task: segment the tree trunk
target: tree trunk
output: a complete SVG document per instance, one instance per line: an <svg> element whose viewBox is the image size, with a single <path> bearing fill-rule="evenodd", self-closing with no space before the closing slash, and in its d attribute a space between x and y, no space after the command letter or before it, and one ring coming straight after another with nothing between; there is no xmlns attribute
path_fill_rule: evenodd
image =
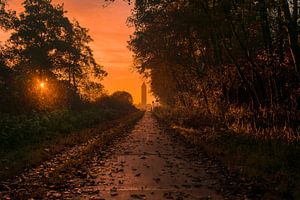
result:
<svg viewBox="0 0 300 200"><path fill-rule="evenodd" d="M77 85L76 81L75 70L72 71L73 87L74 89L74 95L77 91Z"/></svg>
<svg viewBox="0 0 300 200"><path fill-rule="evenodd" d="M272 55L273 50L272 39L271 33L270 30L270 24L269 22L267 9L266 4L264 0L262 0L261 3L260 11L261 21L262 30L263 34L263 38L265 45L265 47L268 51L269 55Z"/></svg>
<svg viewBox="0 0 300 200"><path fill-rule="evenodd" d="M289 4L287 0L281 0L281 4L283 9L284 15L286 19L287 23L287 28L288 32L289 40L290 51L292 56L295 67L295 70L298 76L299 76L300 66L300 48L298 40L298 27L297 23L298 17L298 1L296 0L293 1L293 16L291 13Z"/></svg>

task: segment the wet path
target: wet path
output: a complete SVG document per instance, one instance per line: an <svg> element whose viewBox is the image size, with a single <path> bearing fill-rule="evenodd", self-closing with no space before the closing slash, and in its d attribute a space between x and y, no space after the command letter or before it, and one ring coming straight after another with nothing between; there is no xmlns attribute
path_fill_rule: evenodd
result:
<svg viewBox="0 0 300 200"><path fill-rule="evenodd" d="M150 113L146 113L144 117L140 120L133 130L129 135L118 142L110 151L109 155L104 159L94 159L89 168L89 178L94 180L90 187L85 185L76 189L80 191L76 194L76 199L151 199L155 200L164 199L224 199L217 193L217 180L211 178L205 169L203 163L205 159L201 160L201 155L195 156L194 150L183 145L182 142L174 140L171 136L161 130L156 120L152 117Z"/></svg>

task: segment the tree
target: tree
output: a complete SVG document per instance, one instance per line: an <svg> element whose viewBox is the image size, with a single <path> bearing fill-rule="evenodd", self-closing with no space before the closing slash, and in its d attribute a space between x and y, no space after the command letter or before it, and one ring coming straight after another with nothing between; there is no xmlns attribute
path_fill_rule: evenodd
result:
<svg viewBox="0 0 300 200"><path fill-rule="evenodd" d="M5 2L1 2L0 15L7 18L1 18L1 24L5 24L4 29L12 28L12 33L6 45L1 49L0 72L9 70L9 83L1 88L7 88L5 92L8 98L6 104L9 103L8 99L13 99L9 102L14 102L16 112L18 105L24 105L20 110L28 111L34 109L53 109L67 104L73 106L80 104L82 99L87 100L93 100L102 93L103 87L100 82L106 74L102 67L96 63L94 56L89 44L92 40L88 33L87 29L80 26L78 22L71 23L65 15L63 5L53 5L51 0L25 0L22 5L24 6L24 11L18 16L12 15L16 12L5 10ZM12 16L10 21L8 16ZM2 75L0 82L4 78Z"/></svg>
<svg viewBox="0 0 300 200"><path fill-rule="evenodd" d="M134 53L136 70L150 78L154 95L166 104L180 106L188 108L195 107L209 114L222 115L226 114L230 115L228 108L245 109L249 112L251 126L265 126L276 123L281 126L285 123L283 118L296 120L298 113L296 106L300 95L296 92L300 86L297 65L297 60L300 56L295 56L299 51L297 45L299 34L299 26L296 22L299 18L297 12L299 2L295 0L291 5L286 1L255 1L251 0L241 1L200 0L175 1L164 0L160 1L136 1L132 16L129 21L136 29L129 42L129 47ZM272 117L265 118L265 110L271 113ZM283 31L286 25L288 32Z"/></svg>
<svg viewBox="0 0 300 200"><path fill-rule="evenodd" d="M56 56L58 51L65 51L64 46L68 33L72 26L67 17L63 16L65 12L62 6L55 6L51 4L51 0L25 0L23 4L25 11L21 13L19 18L15 23L15 29L10 38L9 43L12 52L14 52L13 62L18 69L22 71L37 71L41 76L45 76L52 74L52 70L58 67L56 64L60 58Z"/></svg>
<svg viewBox="0 0 300 200"><path fill-rule="evenodd" d="M62 5L53 5L51 0L25 0L23 3L25 11L20 14L19 18L15 22L15 29L9 40L9 50L11 57L10 63L14 69L22 74L25 72L32 75L32 77L37 76L40 80L44 81L52 79L68 80L70 88L72 88L75 100L78 92L87 93L83 89L87 89L100 92L101 85L100 82L106 73L99 64L96 63L91 49L88 44L93 40L88 34L88 30L80 26L78 22L71 23L65 15L64 9Z"/></svg>
<svg viewBox="0 0 300 200"><path fill-rule="evenodd" d="M0 44L0 93L2 97L1 96L0 103L0 111L6 111L12 108L13 107L12 102L12 92L10 89L10 84L13 71L12 69L8 67L7 59L6 48ZM2 31L6 31L11 30L14 26L14 25L16 18L16 14L15 12L11 10L7 10L6 7L7 1L5 0L0 0L0 28Z"/></svg>
<svg viewBox="0 0 300 200"><path fill-rule="evenodd" d="M132 105L133 103L133 98L131 94L125 91L116 91L118 92L114 92L111 96L111 98L119 102L126 104Z"/></svg>
<svg viewBox="0 0 300 200"><path fill-rule="evenodd" d="M13 25L16 19L15 12L10 10L6 10L6 8L5 7L7 2L4 0L0 0L0 29L4 30L5 31L12 29L14 25ZM0 85L5 83L9 73L12 71L10 70L12 69L8 68L6 60L5 49L1 44L0 47Z"/></svg>
<svg viewBox="0 0 300 200"><path fill-rule="evenodd" d="M103 79L107 74L97 62L95 61L94 56L89 44L92 40L91 36L88 33L88 29L81 27L79 23L76 20L72 25L72 30L68 33L66 43L65 45L66 51L57 53L62 58L57 61L62 62L57 64L61 67L56 71L62 72L63 78L68 80L70 85L72 85L75 93L79 89L83 91L85 88L89 90L93 88L97 88L98 91L102 87L99 81ZM94 86L98 85L97 87Z"/></svg>
<svg viewBox="0 0 300 200"><path fill-rule="evenodd" d="M14 25L16 18L16 12L11 10L6 10L5 5L6 7L7 1L8 0L0 0L0 28L4 30L8 30L14 27Z"/></svg>
<svg viewBox="0 0 300 200"><path fill-rule="evenodd" d="M282 10L284 14L285 27L287 28L289 45L290 51L292 55L293 61L295 66L295 70L299 77L300 75L300 48L299 37L300 21L300 17L299 12L300 2L297 0L293 0L290 4L290 1L286 0L280 0L279 7L281 6Z"/></svg>

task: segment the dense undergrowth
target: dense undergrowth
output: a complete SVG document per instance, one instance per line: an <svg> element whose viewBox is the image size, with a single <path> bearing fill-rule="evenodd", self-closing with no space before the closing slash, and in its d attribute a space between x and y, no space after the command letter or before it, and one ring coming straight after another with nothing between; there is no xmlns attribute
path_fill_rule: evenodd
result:
<svg viewBox="0 0 300 200"><path fill-rule="evenodd" d="M262 183L264 191L261 191L262 199L300 199L300 143L296 140L289 140L286 133L282 128L281 133L282 137L270 137L270 135L278 135L280 131L278 129L270 130L265 130L261 129L251 133L247 132L243 126L233 125L214 117L192 110L188 110L164 108L156 108L154 111L155 116L166 123L179 133L185 136L189 141L202 148L211 156L218 158L230 171L246 177L254 182L258 182ZM288 138L285 140L282 138Z"/></svg>
<svg viewBox="0 0 300 200"><path fill-rule="evenodd" d="M116 115L113 110L99 109L90 109L79 112L77 111L71 111L66 109L64 110L59 110L47 113L37 113L30 116L25 115L15 116L11 116L7 114L1 114L0 124L1 130L1 148L2 152L8 152L12 149L20 148L23 146L31 145L39 142L43 140L51 140L51 138L55 137L62 134L67 134L72 131L77 130L81 128L88 127L101 122L112 119Z"/></svg>
<svg viewBox="0 0 300 200"><path fill-rule="evenodd" d="M4 187L3 197L7 194L13 199L49 199L58 198L62 199L71 197L66 194L58 197L54 191L60 191L65 189L77 187L78 182L73 180L78 178L86 180L83 183L87 185L94 183L91 179L96 175L92 175L90 171L91 163L95 162L95 156L99 162L103 159L105 159L105 153L109 148L112 145L128 134L135 125L143 116L144 112L136 110L120 117L118 119L110 121L110 123L104 123L101 125L94 128L86 129L77 133L73 133L67 138L59 140L60 144L53 146L59 154L50 158L52 159L46 161L29 173L22 173L22 180L17 177L7 182L0 182L0 190ZM57 148L65 150L61 147L66 144L74 146L65 149L67 151L62 151ZM23 190L18 190L19 186L23 188ZM52 155L55 153L52 147ZM76 141L68 141L71 139ZM6 189L10 187L10 191Z"/></svg>
<svg viewBox="0 0 300 200"><path fill-rule="evenodd" d="M102 105L88 105L78 110L64 109L46 112L39 112L21 115L16 115L1 113L0 116L0 170L0 179L4 179L12 176L24 168L28 167L39 162L54 153L56 153L63 149L67 146L71 146L77 143L83 142L93 136L93 131L80 131L89 128L103 126L112 123L113 120L129 115L129 114L137 111L133 106L129 105L125 106L118 103L109 102L112 104L107 106L100 104Z"/></svg>

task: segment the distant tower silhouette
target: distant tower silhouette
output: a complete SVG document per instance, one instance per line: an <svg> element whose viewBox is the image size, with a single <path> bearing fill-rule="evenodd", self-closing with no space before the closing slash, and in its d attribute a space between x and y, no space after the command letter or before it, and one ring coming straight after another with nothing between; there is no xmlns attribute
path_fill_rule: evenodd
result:
<svg viewBox="0 0 300 200"><path fill-rule="evenodd" d="M146 104L147 106L147 87L145 83L143 83L141 89L141 104L145 106Z"/></svg>

